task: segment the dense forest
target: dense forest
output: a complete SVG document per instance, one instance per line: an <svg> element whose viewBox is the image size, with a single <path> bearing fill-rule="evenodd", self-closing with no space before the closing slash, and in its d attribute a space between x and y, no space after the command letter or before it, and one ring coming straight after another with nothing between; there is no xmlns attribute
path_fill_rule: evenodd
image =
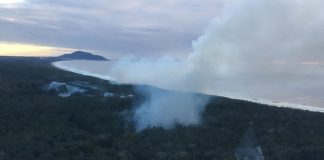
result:
<svg viewBox="0 0 324 160"><path fill-rule="evenodd" d="M113 84L107 81L60 70L51 66L50 61L37 58L24 58L2 57L0 61L0 160L170 160L236 160L235 152L242 143L242 139L249 128L253 128L256 143L261 148L265 160L324 160L324 114L312 112L269 106L221 97L212 97L203 114L203 121L201 125L191 126L185 126L177 125L174 129L151 128L136 132L130 115L136 104L141 103L143 96L134 90L134 86ZM45 90L44 87L54 81L62 83L73 84L77 82L97 87L84 93L77 93L67 97L58 96L58 90ZM114 94L114 96L102 96L101 91ZM126 98L122 95L134 95Z"/></svg>

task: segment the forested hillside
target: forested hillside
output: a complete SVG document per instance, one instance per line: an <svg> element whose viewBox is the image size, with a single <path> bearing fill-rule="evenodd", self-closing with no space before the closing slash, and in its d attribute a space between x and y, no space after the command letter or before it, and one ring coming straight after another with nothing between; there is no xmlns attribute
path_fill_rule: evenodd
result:
<svg viewBox="0 0 324 160"><path fill-rule="evenodd" d="M52 67L49 62L36 58L23 58L1 57L0 62L0 160L90 160L94 159L101 160L182 160L200 159L205 160L235 160L236 151L242 144L242 140L247 130L253 128L256 144L261 147L265 160L324 160L324 114L305 111L274 107L220 97L212 97L203 114L203 121L201 125L195 126L182 126L178 124L176 128L167 130L160 128L146 129L138 133L134 130L131 115L134 105L141 103L143 97L135 91L133 86L112 84L107 81L63 71ZM85 88L87 92L74 94L67 97L58 96L58 90L47 90L43 88L52 82L58 82ZM100 93L112 93L107 96Z"/></svg>

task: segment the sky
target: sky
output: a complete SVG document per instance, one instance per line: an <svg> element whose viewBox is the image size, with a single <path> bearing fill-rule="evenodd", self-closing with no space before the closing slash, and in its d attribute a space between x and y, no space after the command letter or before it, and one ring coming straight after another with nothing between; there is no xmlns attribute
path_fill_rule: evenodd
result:
<svg viewBox="0 0 324 160"><path fill-rule="evenodd" d="M202 34L209 21L218 14L223 4L223 0L205 0L201 1L189 0L162 0L158 1L142 0L93 0L89 1L55 0L0 0L0 40L1 48L0 55L22 55L26 56L43 55L49 55L62 54L59 52L68 52L72 50L82 50L89 51L109 57L118 57L128 55L135 55L141 57L158 57L167 55L171 55L175 57L183 57L190 53L192 49L191 45L192 41ZM18 43L21 47L16 47ZM29 48L25 51L22 49Z"/></svg>

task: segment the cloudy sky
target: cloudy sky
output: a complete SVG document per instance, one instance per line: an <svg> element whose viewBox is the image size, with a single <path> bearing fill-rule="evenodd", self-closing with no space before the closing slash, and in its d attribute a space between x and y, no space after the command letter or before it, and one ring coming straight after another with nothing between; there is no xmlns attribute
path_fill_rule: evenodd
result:
<svg viewBox="0 0 324 160"><path fill-rule="evenodd" d="M17 55L21 54L25 55L38 54L55 54L62 51L69 51L74 49L90 51L108 56L116 56L131 54L142 56L157 56L169 54L180 57L191 52L191 44L198 36L202 34L204 29L212 18L219 13L222 3L220 0L206 0L202 1L188 0L163 0L158 1L144 0L94 0L88 1L66 0L0 0L0 42L2 46L1 54ZM18 52L11 48L21 48ZM29 49L23 53L25 47Z"/></svg>

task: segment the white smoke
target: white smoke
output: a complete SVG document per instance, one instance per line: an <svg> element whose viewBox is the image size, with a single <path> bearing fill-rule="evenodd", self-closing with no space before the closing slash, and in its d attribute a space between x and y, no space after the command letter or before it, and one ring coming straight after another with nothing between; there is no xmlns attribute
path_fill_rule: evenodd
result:
<svg viewBox="0 0 324 160"><path fill-rule="evenodd" d="M324 34L323 30L324 26L324 0L236 0L226 2L222 12L209 25L202 36L193 43L193 52L184 61L172 61L167 58L154 61L145 59L136 61L122 60L113 65L107 74L119 82L128 83L147 84L169 89L214 94L233 97L238 96L243 97L268 99L274 101L282 101L324 107ZM138 130L146 127L161 126L167 128L173 126L175 122L186 124L199 124L199 114L204 103L197 102L196 97L192 95L187 96L163 95L154 92L150 92L149 100L139 107L135 114Z"/></svg>
<svg viewBox="0 0 324 160"><path fill-rule="evenodd" d="M173 127L177 124L186 125L195 125L201 123L201 114L203 111L206 104L208 103L209 97L196 94L195 93L171 91L169 90L174 90L191 91L187 88L192 88L197 84L189 83L190 78L185 76L187 71L185 65L185 63L171 60L167 58L163 58L155 61L146 59L143 59L135 61L128 59L124 59L119 61L112 66L109 75L112 75L118 82L125 83L148 84L169 89L168 91L154 88L146 87L137 89L141 94L145 95L145 102L136 108L134 115L134 120L136 125L136 129L140 131L146 128L155 127L162 127L168 129Z"/></svg>
<svg viewBox="0 0 324 160"><path fill-rule="evenodd" d="M145 60L134 62L124 61L114 67L111 73L116 79L125 82L152 84L166 88L224 95L244 95L248 97L262 97L271 99L299 97L306 98L297 94L306 94L306 97L311 97L312 103L319 103L317 98L324 95L315 90L316 86L323 86L324 82L311 80L304 75L316 75L318 79L323 79L324 45L324 12L322 8L324 1L320 0L314 0L310 1L302 0L240 0L228 2L225 6L221 14L214 19L201 37L193 43L193 52L184 62L174 62L159 60L154 62ZM155 118L157 108L164 117L177 118L177 114L171 114L161 101L153 104L149 103L139 108L140 112L145 108L145 114L139 114L137 117L153 126L164 124L166 119ZM191 110L185 107L174 107L174 111L186 113L196 111L196 109ZM168 99L168 103L173 104L178 98ZM184 101L192 100L192 96Z"/></svg>
<svg viewBox="0 0 324 160"><path fill-rule="evenodd" d="M320 0L313 0L311 1L303 0L239 0L228 3L220 15L216 17L205 31L205 34L193 43L194 53L189 57L194 70L199 69L203 72L216 73L219 75L247 74L264 72L271 73L284 73L301 74L300 70L294 70L295 67L302 69L303 73L308 72L301 64L307 62L324 63L324 32L322 31L324 26L324 11L322 8L324 1ZM274 63L276 63L287 64L283 67ZM203 63L205 67L196 67L202 65Z"/></svg>
<svg viewBox="0 0 324 160"><path fill-rule="evenodd" d="M296 103L319 106L324 106L324 92L320 92L324 86L324 11L322 8L324 1L320 0L238 0L228 2L223 9L220 15L215 18L206 29L204 34L197 41L193 42L193 47L194 51L187 60L191 74L199 78L196 82L201 84L198 91L218 94L226 96L231 95L243 95L246 97L251 97L271 99L275 101L288 101Z"/></svg>
<svg viewBox="0 0 324 160"><path fill-rule="evenodd" d="M204 109L204 107L208 101L208 97L196 94L191 93L177 92L166 91L154 88L146 87L141 87L137 89L143 94L146 95L146 99L144 103L139 106L136 110L134 116L137 130L139 131L148 127L155 127L172 128L176 124L188 125L192 125L199 124L201 120L201 114Z"/></svg>

